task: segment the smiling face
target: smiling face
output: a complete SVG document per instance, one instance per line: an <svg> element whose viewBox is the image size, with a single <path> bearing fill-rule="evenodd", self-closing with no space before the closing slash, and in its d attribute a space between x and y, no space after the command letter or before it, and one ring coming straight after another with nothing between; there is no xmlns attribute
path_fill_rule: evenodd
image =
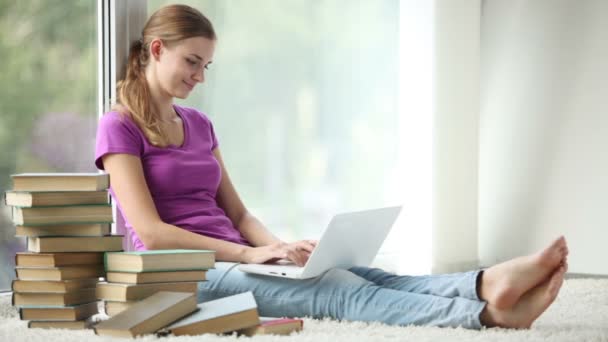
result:
<svg viewBox="0 0 608 342"><path fill-rule="evenodd" d="M154 75L153 79L156 84L153 86L167 96L183 99L187 98L196 85L205 81L205 73L209 65L212 61L215 49L215 40L202 37L192 37L168 44L164 44L160 39L153 40L150 45L151 67Z"/></svg>

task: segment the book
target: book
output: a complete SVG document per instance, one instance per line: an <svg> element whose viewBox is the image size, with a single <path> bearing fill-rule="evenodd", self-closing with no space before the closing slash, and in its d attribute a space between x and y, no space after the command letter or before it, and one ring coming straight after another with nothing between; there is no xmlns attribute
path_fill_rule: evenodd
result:
<svg viewBox="0 0 608 342"><path fill-rule="evenodd" d="M77 252L71 253L36 253L18 252L15 256L15 265L23 267L57 267L61 266L84 265L88 264L101 265L103 264L103 253L99 252L85 252L81 253Z"/></svg>
<svg viewBox="0 0 608 342"><path fill-rule="evenodd" d="M57 281L87 278L97 278L102 277L105 273L102 265L79 265L77 266L72 266L50 267L46 268L38 267L16 267L15 269L16 275L19 280L30 280L53 281Z"/></svg>
<svg viewBox="0 0 608 342"><path fill-rule="evenodd" d="M171 283L138 284L105 283L97 283L97 298L101 300L114 301L130 301L143 299L159 291L183 292L196 293L197 291L197 282L175 282Z"/></svg>
<svg viewBox="0 0 608 342"><path fill-rule="evenodd" d="M106 279L109 282L119 283L138 284L172 282L185 282L202 281L206 280L206 271L197 270L195 271L176 271L154 272L137 273L123 272L107 272Z"/></svg>
<svg viewBox="0 0 608 342"><path fill-rule="evenodd" d="M23 173L10 175L13 181L13 191L97 191L109 188L109 174L99 173Z"/></svg>
<svg viewBox="0 0 608 342"><path fill-rule="evenodd" d="M130 307L139 302L140 301L130 301L122 302L108 301L104 301L104 307L106 315L111 316L113 316L125 310Z"/></svg>
<svg viewBox="0 0 608 342"><path fill-rule="evenodd" d="M16 236L36 237L41 236L102 236L111 234L111 225L108 223L83 223L79 224L64 224L33 226L16 225Z"/></svg>
<svg viewBox="0 0 608 342"><path fill-rule="evenodd" d="M78 321L28 321L28 328L32 328L55 329L68 329L75 330L84 329L88 329L92 326L92 321L88 320L82 320Z"/></svg>
<svg viewBox="0 0 608 342"><path fill-rule="evenodd" d="M163 329L160 333L171 333L177 336L184 335L196 335L208 333L223 333L255 326L260 323L256 302L251 291L199 304L197 306L199 310L190 315L175 322Z"/></svg>
<svg viewBox="0 0 608 342"><path fill-rule="evenodd" d="M12 305L17 307L38 306L64 306L88 303L96 301L95 288L88 288L86 289L82 289L67 293L25 293L13 292L12 301Z"/></svg>
<svg viewBox="0 0 608 342"><path fill-rule="evenodd" d="M105 258L106 271L111 272L141 272L164 271L193 270L203 270L213 268L215 263L215 252L207 250L183 250L164 250L136 251L113 253L106 253Z"/></svg>
<svg viewBox="0 0 608 342"><path fill-rule="evenodd" d="M53 236L37 237L28 237L27 242L28 251L39 253L64 252L90 252L113 251L118 251L122 250L122 235L110 235L112 236L92 237L57 237Z"/></svg>
<svg viewBox="0 0 608 342"><path fill-rule="evenodd" d="M162 291L156 293L141 301L120 313L98 324L94 327L95 333L99 335L106 335L120 337L133 337L149 333L152 333L178 319L189 314L197 309L196 294L173 292L168 292Z"/></svg>
<svg viewBox="0 0 608 342"><path fill-rule="evenodd" d="M14 292L27 293L65 293L72 292L75 290L86 288L95 288L99 278L84 278L82 279L76 279L56 281L25 280L19 279L13 280L12 285L12 289Z"/></svg>
<svg viewBox="0 0 608 342"><path fill-rule="evenodd" d="M237 331L237 333L248 336L273 334L276 335L288 335L294 332L301 331L303 327L303 320L299 319L285 318L280 318L260 317L260 324L255 326L243 329Z"/></svg>
<svg viewBox="0 0 608 342"><path fill-rule="evenodd" d="M33 191L29 192L25 191L7 191L5 194L5 204L9 206L29 207L44 206L58 206L75 205L98 204L110 204L107 190L101 191Z"/></svg>
<svg viewBox="0 0 608 342"><path fill-rule="evenodd" d="M98 222L111 223L113 220L112 207L108 204L90 205L66 206L44 207L21 208L23 207L12 207L12 217L14 225L41 225L58 224L81 223L100 223Z"/></svg>
<svg viewBox="0 0 608 342"><path fill-rule="evenodd" d="M98 313L98 301L91 302L79 305L53 308L55 307L25 307L19 308L20 320L63 321L77 321L86 319Z"/></svg>

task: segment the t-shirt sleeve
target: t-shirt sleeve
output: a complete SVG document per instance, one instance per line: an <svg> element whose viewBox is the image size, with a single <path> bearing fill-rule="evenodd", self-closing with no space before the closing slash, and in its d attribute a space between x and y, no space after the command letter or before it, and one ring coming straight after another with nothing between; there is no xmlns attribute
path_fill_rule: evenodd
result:
<svg viewBox="0 0 608 342"><path fill-rule="evenodd" d="M143 152L143 143L141 135L138 131L137 126L119 113L111 112L104 115L99 122L97 130L95 157L95 164L99 170L105 170L103 163L102 157L108 154L117 153L124 153L134 155L140 157Z"/></svg>
<svg viewBox="0 0 608 342"><path fill-rule="evenodd" d="M212 151L217 148L219 144L216 136L212 122L209 119L208 121L210 129L211 139L212 145L211 149Z"/></svg>
<svg viewBox="0 0 608 342"><path fill-rule="evenodd" d="M213 124L209 118L206 114L193 108L189 108L190 112L195 114L197 127L200 127L201 131L201 134L205 134L204 135L205 140L211 143L211 151L217 148L219 144L214 128Z"/></svg>

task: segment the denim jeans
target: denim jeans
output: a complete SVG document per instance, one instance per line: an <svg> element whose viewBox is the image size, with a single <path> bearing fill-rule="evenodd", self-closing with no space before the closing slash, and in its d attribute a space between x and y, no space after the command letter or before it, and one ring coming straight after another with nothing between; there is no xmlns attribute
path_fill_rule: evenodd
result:
<svg viewBox="0 0 608 342"><path fill-rule="evenodd" d="M207 271L207 281L199 283L198 301L202 302L248 291L252 291L258 304L258 310L261 316L278 317L306 317L318 318L329 317L340 320L359 321L376 321L391 325L426 325L448 327L482 328L479 317L486 303L478 298L476 288L479 271L440 275L418 276L398 276L376 268L354 267L347 270L341 269L332 269L317 278L298 280L243 273L237 269L238 264L225 262L217 262L214 269Z"/></svg>

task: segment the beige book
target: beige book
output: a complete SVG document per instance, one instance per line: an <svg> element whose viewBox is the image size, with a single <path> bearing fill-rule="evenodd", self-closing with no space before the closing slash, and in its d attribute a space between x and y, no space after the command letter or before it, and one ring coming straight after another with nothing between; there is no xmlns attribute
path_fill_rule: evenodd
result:
<svg viewBox="0 0 608 342"><path fill-rule="evenodd" d="M110 316L114 316L130 307L139 302L139 301L116 302L112 301L104 301L104 307L106 315Z"/></svg>
<svg viewBox="0 0 608 342"><path fill-rule="evenodd" d="M122 250L122 240L123 236L119 235L110 235L112 236L90 237L28 237L28 251L39 253L64 252L91 252L114 251L118 251Z"/></svg>
<svg viewBox="0 0 608 342"><path fill-rule="evenodd" d="M144 272L140 273L122 272L107 272L106 276L106 280L111 283L119 283L140 284L151 283L174 282L185 282L202 281L206 280L206 271L197 270L199 271L178 271L156 272Z"/></svg>
<svg viewBox="0 0 608 342"><path fill-rule="evenodd" d="M208 250L193 250L178 249L174 250L163 250L135 251L111 253L106 253L106 271L111 272L143 272L166 271L191 270L199 270L213 268L215 263L215 252Z"/></svg>
<svg viewBox="0 0 608 342"><path fill-rule="evenodd" d="M54 308L55 307L30 307L20 308L19 312L21 320L62 321L75 321L84 320L98 313L98 301L88 303L79 305Z"/></svg>
<svg viewBox="0 0 608 342"><path fill-rule="evenodd" d="M260 324L255 326L243 329L237 331L237 333L248 336L273 334L274 335L288 335L294 332L301 331L303 327L303 320L299 319L285 318L280 318L260 317Z"/></svg>
<svg viewBox="0 0 608 342"><path fill-rule="evenodd" d="M52 191L37 192L15 191L7 191L5 195L5 204L9 206L29 207L44 206L60 206L75 205L98 204L109 204L109 198L107 189L102 191Z"/></svg>
<svg viewBox="0 0 608 342"><path fill-rule="evenodd" d="M13 181L13 191L97 191L109 188L109 174L99 173L23 173L10 175Z"/></svg>
<svg viewBox="0 0 608 342"><path fill-rule="evenodd" d="M14 292L29 293L37 293L41 292L46 293L66 293L85 288L95 288L99 278L85 278L83 279L77 279L57 281L43 281L35 280L37 281L17 279L12 282L12 289Z"/></svg>
<svg viewBox="0 0 608 342"><path fill-rule="evenodd" d="M197 293L198 282L174 282L172 283L137 284L105 283L97 283L97 298L101 300L114 301L130 301L143 299L157 292L162 291L182 292Z"/></svg>
<svg viewBox="0 0 608 342"><path fill-rule="evenodd" d="M84 223L80 224L49 225L39 226L30 226L16 225L16 236L36 237L39 236L99 236L110 235L111 231L111 225L108 223Z"/></svg>
<svg viewBox="0 0 608 342"><path fill-rule="evenodd" d="M255 326L260 323L256 302L251 292L242 293L203 303L197 305L199 310L175 322L163 329L160 333L171 333L177 336L184 335L196 335L208 333L223 333Z"/></svg>
<svg viewBox="0 0 608 342"><path fill-rule="evenodd" d="M172 292L161 291L154 294L107 320L100 323L94 327L96 334L120 337L133 337L154 332L163 327L196 310L197 306L196 295L188 293Z"/></svg>
<svg viewBox="0 0 608 342"><path fill-rule="evenodd" d="M89 288L87 289L82 289L67 293L21 293L15 292L13 293L12 302L13 306L21 307L30 306L64 306L88 303L96 301L95 290L94 288Z"/></svg>
<svg viewBox="0 0 608 342"><path fill-rule="evenodd" d="M109 223L113 222L112 206L108 204L102 204L100 205L57 206L51 207L34 207L30 208L20 207L12 207L12 217L15 225L39 225L89 223Z"/></svg>
<svg viewBox="0 0 608 342"><path fill-rule="evenodd" d="M103 265L104 253L100 252L86 252L60 253L62 252L54 253L36 253L20 252L15 254L15 262L16 266L25 267L54 267L80 265Z"/></svg>
<svg viewBox="0 0 608 342"><path fill-rule="evenodd" d="M93 323L89 320L81 320L79 321L28 321L28 328L56 329L68 329L72 330L89 329Z"/></svg>
<svg viewBox="0 0 608 342"><path fill-rule="evenodd" d="M17 278L21 280L37 280L56 281L87 278L97 278L101 277L105 274L103 265L80 265L78 266L68 266L44 268L36 267L16 267L15 269Z"/></svg>

